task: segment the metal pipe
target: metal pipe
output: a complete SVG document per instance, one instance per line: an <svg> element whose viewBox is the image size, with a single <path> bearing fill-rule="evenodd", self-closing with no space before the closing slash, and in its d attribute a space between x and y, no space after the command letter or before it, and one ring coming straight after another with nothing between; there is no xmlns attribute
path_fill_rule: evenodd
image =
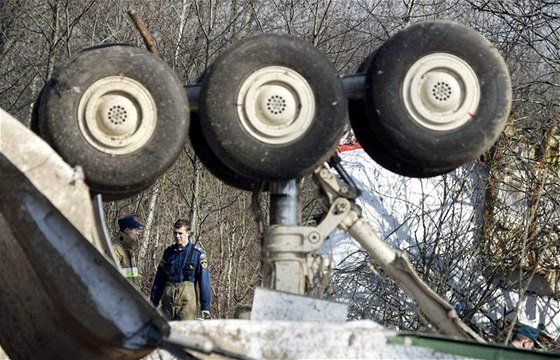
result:
<svg viewBox="0 0 560 360"><path fill-rule="evenodd" d="M265 271L265 284L272 289L302 295L305 291L305 254L301 248L302 241L301 236L297 231L291 234L283 231L277 232L275 230L286 227L292 227L296 229L300 221L300 205L296 180L290 180L283 182L275 182L270 184L270 224L264 235L264 244L267 255L263 267ZM286 242L291 242L294 246L282 247Z"/></svg>
<svg viewBox="0 0 560 360"><path fill-rule="evenodd" d="M189 110L192 112L198 112L199 110L199 102L201 86L200 84L194 84L190 85L187 85L184 87L187 97L189 101Z"/></svg>
<svg viewBox="0 0 560 360"><path fill-rule="evenodd" d="M365 80L365 74L362 73L358 74L353 74L342 77L341 79L344 95L349 99L362 99L364 94ZM184 86L185 91L187 95L189 102L189 107L191 112L199 112L199 101L201 94L201 86L200 82L195 84L191 84Z"/></svg>
<svg viewBox="0 0 560 360"><path fill-rule="evenodd" d="M295 226L299 225L300 211L300 207L299 196L296 181L292 179L288 181L271 183L270 188L270 224L274 225Z"/></svg>

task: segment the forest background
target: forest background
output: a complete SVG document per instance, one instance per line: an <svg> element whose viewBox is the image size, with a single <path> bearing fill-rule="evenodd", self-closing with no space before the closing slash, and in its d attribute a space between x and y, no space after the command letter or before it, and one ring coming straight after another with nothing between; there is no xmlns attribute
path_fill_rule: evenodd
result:
<svg viewBox="0 0 560 360"><path fill-rule="evenodd" d="M476 326L475 315L490 301L495 287L504 286L503 273L542 277L552 288L541 295L557 298L557 282L559 234L557 205L559 200L557 127L560 102L560 2L533 0L504 1L436 0L369 1L273 0L266 1L244 0L223 1L181 0L129 1L117 0L0 0L0 106L26 124L30 122L33 105L40 91L55 69L83 48L110 43L124 43L145 47L126 10L134 9L154 38L161 57L170 66L185 85L193 84L219 54L242 38L262 33L286 33L301 37L327 54L341 76L353 74L365 58L391 36L411 23L436 19L452 20L468 25L481 33L496 46L508 65L513 85L513 109L506 130L494 148L476 162L477 173L484 185L477 202L482 218L477 227L469 229L475 240L466 245L459 240L465 235L459 231L436 231L428 242L418 231L418 241L411 253L420 276L434 289L452 303L460 296L463 318ZM151 188L129 199L104 204L106 219L114 236L117 231L116 220L123 215L136 212L145 224L138 253L142 277L141 288L147 294L163 249L172 242L171 226L178 217L191 218L194 230L193 240L207 251L212 275L212 314L218 318L232 318L236 307L251 305L254 289L261 284L261 230L267 219L268 194L247 192L224 185L204 168L189 144L185 144L181 157ZM430 330L430 325L401 297L395 297L395 287L365 255L342 267L333 264L331 281L317 294L332 298L351 276L365 275L367 279L376 279L375 295L383 304L368 308L368 298L356 299L350 309L349 318L369 318L387 326L397 326L403 330ZM484 285L467 279L459 295L449 291L447 280L467 254L476 260L477 274L485 273ZM299 181L302 209L302 224L311 223L320 211L310 177ZM447 213L448 217L430 218L430 228L438 229L462 217ZM451 201L473 189L468 186L461 186L463 177L454 178ZM523 293L531 289L525 281L508 282L509 287ZM443 194L450 178L445 175L438 177Z"/></svg>

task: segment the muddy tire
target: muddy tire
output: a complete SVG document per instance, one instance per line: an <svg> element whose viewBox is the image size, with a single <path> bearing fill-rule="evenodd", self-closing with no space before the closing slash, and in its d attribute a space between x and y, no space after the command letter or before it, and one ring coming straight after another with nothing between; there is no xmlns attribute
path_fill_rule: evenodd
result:
<svg viewBox="0 0 560 360"><path fill-rule="evenodd" d="M189 107L185 91L173 71L162 61L143 49L125 45L108 45L85 49L58 69L45 87L40 100L38 117L39 131L59 154L72 166L80 165L84 170L87 182L93 193L102 193L107 198L122 198L130 196L150 186L176 159L186 140L189 123Z"/></svg>
<svg viewBox="0 0 560 360"><path fill-rule="evenodd" d="M388 150L378 138L367 115L364 99L348 99L348 110L349 120L355 135L362 147L369 157L384 168L399 175L417 178L425 178L432 177L444 174L455 168L434 169L415 165L398 158L392 152ZM365 72L369 66L371 59L375 54L375 51L363 61L357 69L356 73L365 75Z"/></svg>
<svg viewBox="0 0 560 360"><path fill-rule="evenodd" d="M389 149L395 157L421 168L443 169L456 167L474 159L489 149L495 142L505 126L511 107L511 83L506 65L497 50L481 35L469 27L446 21L434 21L414 24L390 38L373 54L366 73L365 104L368 118L384 148Z"/></svg>
<svg viewBox="0 0 560 360"><path fill-rule="evenodd" d="M334 67L324 54L303 40L289 36L268 34L246 39L227 50L209 68L202 84L200 106L200 117L202 130L214 154L228 167L244 177L266 182L298 178L312 172L314 168L333 154L346 124L346 105L340 80Z"/></svg>

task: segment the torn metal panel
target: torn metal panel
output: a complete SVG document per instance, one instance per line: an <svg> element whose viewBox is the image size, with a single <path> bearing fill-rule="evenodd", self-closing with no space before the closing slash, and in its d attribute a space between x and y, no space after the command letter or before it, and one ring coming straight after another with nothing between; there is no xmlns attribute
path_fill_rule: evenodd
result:
<svg viewBox="0 0 560 360"><path fill-rule="evenodd" d="M98 232L88 188L80 177L44 142L10 115L0 109L0 248L0 338L0 344L11 359L42 357L46 358L137 359L150 353L169 331L167 323L141 294L123 277L107 255L107 244Z"/></svg>

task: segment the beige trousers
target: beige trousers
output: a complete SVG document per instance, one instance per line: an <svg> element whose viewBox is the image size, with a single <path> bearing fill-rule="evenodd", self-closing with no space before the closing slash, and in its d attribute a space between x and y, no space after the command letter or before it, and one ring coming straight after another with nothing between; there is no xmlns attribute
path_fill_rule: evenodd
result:
<svg viewBox="0 0 560 360"><path fill-rule="evenodd" d="M169 320L194 320L196 317L197 304L196 303L196 295L194 283L186 281L185 282L177 283L166 282L162 299L162 311Z"/></svg>

